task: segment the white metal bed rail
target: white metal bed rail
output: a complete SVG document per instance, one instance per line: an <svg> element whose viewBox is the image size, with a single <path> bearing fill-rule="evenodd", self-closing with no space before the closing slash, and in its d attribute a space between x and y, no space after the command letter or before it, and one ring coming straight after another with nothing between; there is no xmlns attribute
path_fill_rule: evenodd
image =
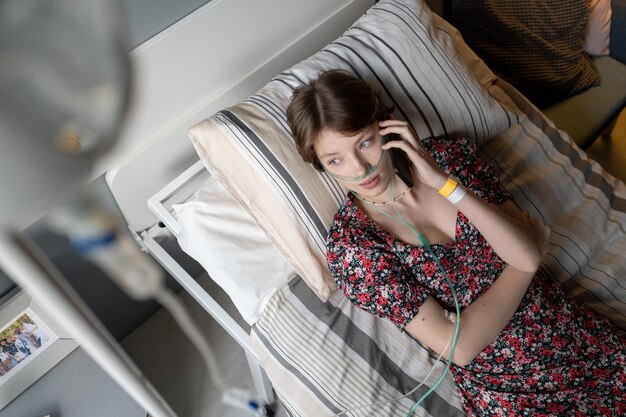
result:
<svg viewBox="0 0 626 417"><path fill-rule="evenodd" d="M253 347L252 340L250 336L198 282L154 239L163 233L163 226L157 223L136 237L143 249L152 255L201 306L230 334L240 346L244 349L252 376L257 395L268 404L274 403L274 397L270 382L259 363L259 358ZM208 174L201 161L198 161L148 200L148 206L173 235L177 238L179 231L178 221L164 203L176 195L183 188L203 174Z"/></svg>
<svg viewBox="0 0 626 417"><path fill-rule="evenodd" d="M175 237L179 237L179 228L178 223L168 208L163 203L176 194L182 188L193 179L202 174L207 172L201 161L198 161L191 166L153 196L148 199L148 206L153 213L157 216L172 233Z"/></svg>

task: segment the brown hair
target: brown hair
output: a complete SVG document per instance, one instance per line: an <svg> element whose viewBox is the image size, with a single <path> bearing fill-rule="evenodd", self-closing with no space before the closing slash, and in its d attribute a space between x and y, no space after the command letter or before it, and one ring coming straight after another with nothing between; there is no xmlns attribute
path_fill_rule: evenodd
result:
<svg viewBox="0 0 626 417"><path fill-rule="evenodd" d="M295 139L297 149L303 160L311 164L320 171L323 169L315 153L314 144L323 130L330 130L345 134L355 134L369 126L377 120L382 120L387 112L382 102L380 93L365 81L343 70L329 70L320 74L318 78L297 88L287 109L287 120Z"/></svg>

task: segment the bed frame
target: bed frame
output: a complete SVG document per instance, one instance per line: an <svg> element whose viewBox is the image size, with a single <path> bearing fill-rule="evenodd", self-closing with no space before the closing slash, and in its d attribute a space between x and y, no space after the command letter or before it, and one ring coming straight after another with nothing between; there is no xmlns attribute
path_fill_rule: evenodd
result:
<svg viewBox="0 0 626 417"><path fill-rule="evenodd" d="M148 229L135 235L141 247L155 258L178 282L230 335L244 349L249 365L257 395L266 403L270 404L275 401L270 383L259 364L259 359L253 348L250 336L224 308L159 244L157 238L163 235L165 227L174 237L178 237L179 226L171 210L172 204L186 200L201 184L209 175L202 162L198 161L149 199L148 204L151 211L158 217L159 221Z"/></svg>
<svg viewBox="0 0 626 417"><path fill-rule="evenodd" d="M248 2L244 0L214 0L141 45L131 53L131 59L136 70L134 99L129 118L116 149L95 171L106 171L106 180L138 244L155 258L238 343L245 350L258 396L268 403L275 401L271 387L260 366L249 335L211 295L207 293L161 245L158 238L165 234L178 235L177 221L171 212L172 204L186 200L209 175L195 153L186 133L188 128L217 111L235 103L252 94L278 73L312 54L341 34L373 4L374 0L321 0L317 2L302 0L270 0L263 2ZM266 29L257 23L276 16L290 17L270 20L272 25Z"/></svg>

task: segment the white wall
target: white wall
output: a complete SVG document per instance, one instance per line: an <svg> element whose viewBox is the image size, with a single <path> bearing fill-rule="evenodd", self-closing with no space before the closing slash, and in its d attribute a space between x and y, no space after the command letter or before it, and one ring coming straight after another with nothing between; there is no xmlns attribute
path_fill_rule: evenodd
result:
<svg viewBox="0 0 626 417"><path fill-rule="evenodd" d="M126 14L128 22L128 33L130 49L133 49L160 32L172 24L188 15L211 0L123 0L122 5Z"/></svg>

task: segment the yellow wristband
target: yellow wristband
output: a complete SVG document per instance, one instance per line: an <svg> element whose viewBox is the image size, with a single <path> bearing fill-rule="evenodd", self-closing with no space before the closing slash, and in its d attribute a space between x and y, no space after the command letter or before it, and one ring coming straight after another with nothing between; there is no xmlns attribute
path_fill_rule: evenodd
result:
<svg viewBox="0 0 626 417"><path fill-rule="evenodd" d="M446 183L445 183L443 187L438 190L438 193L442 196L447 198L454 190L457 186L457 182L450 178L449 177Z"/></svg>

